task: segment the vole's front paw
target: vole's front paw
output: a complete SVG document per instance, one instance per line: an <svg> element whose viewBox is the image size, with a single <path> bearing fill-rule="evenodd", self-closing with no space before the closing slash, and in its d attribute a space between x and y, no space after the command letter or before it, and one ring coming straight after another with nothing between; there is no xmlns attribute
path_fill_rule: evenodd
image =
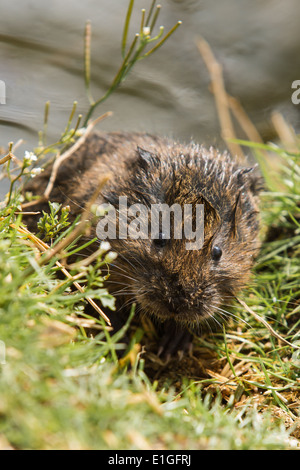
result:
<svg viewBox="0 0 300 470"><path fill-rule="evenodd" d="M163 325L163 332L159 344L157 355L164 359L168 362L173 356L174 359L176 354L180 361L186 351L191 351L192 347L192 342L193 336L188 330L181 328L177 325L172 322L165 322Z"/></svg>

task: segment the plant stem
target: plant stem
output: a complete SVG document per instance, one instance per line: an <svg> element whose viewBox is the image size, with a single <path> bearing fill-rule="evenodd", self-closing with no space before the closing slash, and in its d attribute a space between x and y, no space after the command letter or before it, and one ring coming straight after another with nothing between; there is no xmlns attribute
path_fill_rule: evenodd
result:
<svg viewBox="0 0 300 470"><path fill-rule="evenodd" d="M126 17L124 27L122 42L122 52L123 58L125 55L126 47L128 31L133 8L134 2L134 0L130 0Z"/></svg>

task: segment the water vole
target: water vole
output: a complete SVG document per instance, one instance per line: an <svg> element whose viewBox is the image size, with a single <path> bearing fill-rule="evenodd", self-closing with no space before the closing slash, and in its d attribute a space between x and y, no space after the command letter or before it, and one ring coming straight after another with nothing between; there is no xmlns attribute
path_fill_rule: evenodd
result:
<svg viewBox="0 0 300 470"><path fill-rule="evenodd" d="M146 134L126 133L95 133L68 159L60 166L50 200L70 206L72 218L76 217L84 208L96 189L102 175L109 173L113 175L98 198L97 204L108 203L117 207L120 196L127 197L128 205L143 204L148 207L154 204L178 204L182 207L186 204L204 204L204 243L200 249L187 250L185 239L167 239L161 230L154 239L109 239L112 249L119 255L110 267L107 285L110 292L116 295L119 312L112 316L112 324L118 327L122 313L130 303L136 302L138 314L148 315L161 325L162 337L158 353L171 354L178 349L184 349L190 344L191 334L187 330L198 331L199 325L213 317L216 312L222 312L222 304L230 301L237 292L247 284L255 257L259 249L258 234L258 194L260 187L260 178L255 175L253 168L241 167L226 153L222 154L213 149L207 149L193 143L186 145ZM44 191L50 175L51 167L27 184L26 190L40 194ZM26 222L32 230L37 220L27 218ZM38 205L37 210L47 210L47 203ZM92 235L97 234L94 226Z"/></svg>

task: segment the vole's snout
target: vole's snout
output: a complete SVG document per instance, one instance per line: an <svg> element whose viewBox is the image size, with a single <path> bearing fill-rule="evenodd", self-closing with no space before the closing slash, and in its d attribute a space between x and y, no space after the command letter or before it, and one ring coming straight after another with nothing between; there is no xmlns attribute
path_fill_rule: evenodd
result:
<svg viewBox="0 0 300 470"><path fill-rule="evenodd" d="M172 278L174 279L169 279L168 283L166 279L161 282L160 291L160 297L164 306L172 315L177 316L184 316L188 311L196 309L199 307L199 299L201 296L201 289L196 286L192 286L190 283L188 287L179 280L181 279L176 279Z"/></svg>
<svg viewBox="0 0 300 470"><path fill-rule="evenodd" d="M182 295L178 295L180 296L176 296L170 297L168 299L168 307L170 311L175 314L182 313L183 309L184 311L186 301L186 297Z"/></svg>
<svg viewBox="0 0 300 470"><path fill-rule="evenodd" d="M159 303L162 309L168 312L172 315L176 315L183 314L187 307L189 302L189 296L177 275L168 273L163 276L160 275L151 277L153 293L153 300Z"/></svg>

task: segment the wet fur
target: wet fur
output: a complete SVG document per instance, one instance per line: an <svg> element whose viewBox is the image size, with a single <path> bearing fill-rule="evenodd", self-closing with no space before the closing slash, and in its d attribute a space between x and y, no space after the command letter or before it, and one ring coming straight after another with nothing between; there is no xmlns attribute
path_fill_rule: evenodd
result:
<svg viewBox="0 0 300 470"><path fill-rule="evenodd" d="M108 202L117 206L119 196L127 196L129 205L140 203L148 205L160 203L173 204L204 204L205 218L204 232L205 240L201 250L185 250L186 240L169 240L164 247L158 248L152 240L110 240L111 246L119 255L111 267L107 287L116 296L120 311L126 310L133 302L137 302L137 311L163 323L189 327L197 331L199 325L213 316L218 309L246 285L249 280L253 263L259 249L258 197L261 181L252 168L241 167L226 153L221 154L214 149L207 149L193 143L185 145L146 134L108 133L94 133L59 169L55 185L49 200L71 206L72 220L81 212L97 188L102 175L110 173L112 177L98 198L97 203ZM50 177L51 166L40 176L35 178L27 185L26 190L41 195ZM218 245L223 253L219 262L212 259L212 247ZM35 231L37 218L29 217L24 221ZM43 203L38 206L37 210L47 210L49 204ZM94 226L91 236L96 235Z"/></svg>

